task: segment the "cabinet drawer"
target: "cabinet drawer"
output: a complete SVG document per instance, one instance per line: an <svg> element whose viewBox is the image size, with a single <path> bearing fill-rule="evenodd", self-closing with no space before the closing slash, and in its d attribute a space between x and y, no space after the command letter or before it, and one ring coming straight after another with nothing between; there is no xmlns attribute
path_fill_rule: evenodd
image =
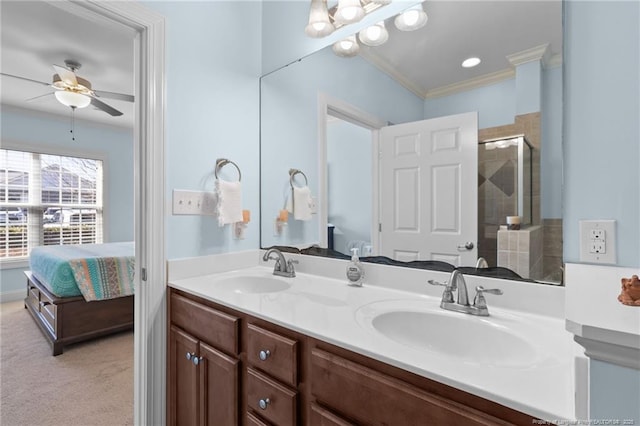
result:
<svg viewBox="0 0 640 426"><path fill-rule="evenodd" d="M39 303L39 308L41 315L45 320L53 332L55 332L56 310L56 306L52 302L42 295L41 301Z"/></svg>
<svg viewBox="0 0 640 426"><path fill-rule="evenodd" d="M355 424L349 422L343 419L335 414L324 408L312 402L311 407L311 413L310 426L355 426Z"/></svg>
<svg viewBox="0 0 640 426"><path fill-rule="evenodd" d="M260 416L271 422L280 426L295 425L297 418L297 393L287 388L252 368L247 368L247 405ZM267 403L261 407L261 401Z"/></svg>
<svg viewBox="0 0 640 426"><path fill-rule="evenodd" d="M427 424L448 425L505 425L503 421L458 403L433 394L364 366L316 348L311 351L311 391L318 401L335 411L351 418L360 423L375 425L423 425Z"/></svg>
<svg viewBox="0 0 640 426"><path fill-rule="evenodd" d="M186 331L190 334L204 341L208 344L221 350L231 354L238 354L238 340L239 318L219 311L184 297L176 294L171 294L171 322Z"/></svg>
<svg viewBox="0 0 640 426"><path fill-rule="evenodd" d="M253 414L251 413L247 413L246 419L247 421L246 422L247 426L271 426L268 424L261 420Z"/></svg>
<svg viewBox="0 0 640 426"><path fill-rule="evenodd" d="M254 366L266 372L271 376L280 380L285 383L294 387L297 385L297 343L296 341L256 326L252 324L248 324L247 331L247 361Z"/></svg>

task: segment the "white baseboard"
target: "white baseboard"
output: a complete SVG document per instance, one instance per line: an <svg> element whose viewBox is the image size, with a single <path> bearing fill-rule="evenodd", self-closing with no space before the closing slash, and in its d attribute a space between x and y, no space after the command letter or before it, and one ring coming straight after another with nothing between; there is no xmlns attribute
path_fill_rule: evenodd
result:
<svg viewBox="0 0 640 426"><path fill-rule="evenodd" d="M21 290L17 290L13 291L5 292L0 293L0 303L3 303L16 301L24 299L25 295L25 291L26 290L22 289Z"/></svg>

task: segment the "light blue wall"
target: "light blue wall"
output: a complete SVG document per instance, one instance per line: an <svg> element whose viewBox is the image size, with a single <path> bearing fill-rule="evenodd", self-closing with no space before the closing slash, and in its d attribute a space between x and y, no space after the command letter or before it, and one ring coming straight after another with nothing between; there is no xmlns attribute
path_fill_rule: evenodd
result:
<svg viewBox="0 0 640 426"><path fill-rule="evenodd" d="M327 130L328 205L328 221L336 226L334 234L334 249L345 254L351 254L348 248L349 241L367 241L371 246L372 212L372 193L368 190L363 190L364 184L372 181L373 142L371 130L356 125L339 119L335 119L328 123ZM365 256L370 253L360 252L360 256Z"/></svg>
<svg viewBox="0 0 640 426"><path fill-rule="evenodd" d="M543 72L541 127L542 135L541 166L540 174L541 184L541 218L562 218L563 153L562 148L563 101L562 94L562 66L548 69Z"/></svg>
<svg viewBox="0 0 640 426"><path fill-rule="evenodd" d="M565 6L565 126L564 151L565 155L564 224L564 261L579 262L579 219L615 219L617 223L617 262L619 266L640 267L640 177L638 166L640 162L640 68L639 64L640 40L640 2L596 1L592 2L566 1Z"/></svg>
<svg viewBox="0 0 640 426"><path fill-rule="evenodd" d="M134 218L133 205L134 199L133 130L92 123L78 119L81 112L76 114L75 129L76 140L72 142L69 131L69 121L67 117L35 112L24 109L3 107L1 117L1 138L2 142L22 143L36 149L40 147L54 149L61 151L81 151L94 152L105 156L105 192L104 196L105 208L105 242L132 241L134 237ZM0 293L23 289L25 282L22 272L25 268L2 270L0 274Z"/></svg>
<svg viewBox="0 0 640 426"><path fill-rule="evenodd" d="M498 83L451 95L442 97L426 99L424 103L424 118L428 119L474 111L478 111L478 128L485 128L513 124L516 113L516 84L515 79L509 79Z"/></svg>
<svg viewBox="0 0 640 426"><path fill-rule="evenodd" d="M318 98L320 93L345 102L380 119L396 123L420 120L423 112L423 101L366 61L359 57L345 59L336 56L329 47L285 68L263 77L261 87L262 115L261 119L262 193L262 246L267 247L274 245L310 245L319 241L319 227L317 214L308 221L296 221L291 218L283 236L274 236L273 223L279 210L283 208L285 197L289 188L288 173L289 168L301 169L307 176L312 194L318 196Z"/></svg>
<svg viewBox="0 0 640 426"><path fill-rule="evenodd" d="M615 419L620 420L621 424L628 424L635 425L640 424L640 371L634 369L617 366L607 363L591 359L590 364L590 418L596 420ZM634 422L622 423L623 420L632 420Z"/></svg>
<svg viewBox="0 0 640 426"><path fill-rule="evenodd" d="M144 2L144 4L166 17L166 162L167 255L169 259L251 249L259 247L259 79L261 72L261 27L262 3L258 1L218 1L208 2L188 1ZM243 207L252 211L252 220L247 227L244 241L232 238L231 226L218 227L217 218L212 216L171 216L172 189L213 191L214 185L214 167L217 158L227 158L237 163L242 172ZM234 167L224 167L221 177L231 180L236 178Z"/></svg>
<svg viewBox="0 0 640 426"><path fill-rule="evenodd" d="M565 1L565 45L564 49L565 75L565 107L564 168L565 172L564 205L564 261L579 262L579 219L615 219L617 223L617 265L640 268L640 180L638 170L640 152L640 1L618 2L611 1L587 2ZM598 361L592 361L590 368L590 409L592 419L634 419L634 424L640 423L639 401L640 397L640 372Z"/></svg>
<svg viewBox="0 0 640 426"><path fill-rule="evenodd" d="M541 111L542 105L542 85L543 81L542 72L542 67L540 61L533 61L516 66L516 93L515 97L516 107L516 115L520 115L537 112Z"/></svg>

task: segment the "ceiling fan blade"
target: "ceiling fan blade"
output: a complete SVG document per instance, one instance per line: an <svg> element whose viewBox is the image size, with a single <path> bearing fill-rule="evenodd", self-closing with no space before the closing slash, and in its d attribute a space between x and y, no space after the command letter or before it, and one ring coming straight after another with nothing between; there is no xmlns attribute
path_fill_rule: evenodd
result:
<svg viewBox="0 0 640 426"><path fill-rule="evenodd" d="M10 74L2 73L0 73L0 75L18 79L31 82L34 83L46 86L50 86L50 83L41 82L36 80L31 79Z"/></svg>
<svg viewBox="0 0 640 426"><path fill-rule="evenodd" d="M31 102L38 99L48 96L55 94L53 93L55 92L50 92L45 94L33 97L25 100L25 102Z"/></svg>
<svg viewBox="0 0 640 426"><path fill-rule="evenodd" d="M113 116L119 116L123 115L123 113L110 106L94 97L91 97L91 104L97 108Z"/></svg>
<svg viewBox="0 0 640 426"><path fill-rule="evenodd" d="M105 91L94 90L94 93L98 96L103 98L107 98L124 101L130 102L134 102L134 96L125 94L117 93L113 92Z"/></svg>
<svg viewBox="0 0 640 426"><path fill-rule="evenodd" d="M75 73L67 68L59 66L54 64L53 67L55 71L58 75L62 81L72 86L77 86L78 84Z"/></svg>

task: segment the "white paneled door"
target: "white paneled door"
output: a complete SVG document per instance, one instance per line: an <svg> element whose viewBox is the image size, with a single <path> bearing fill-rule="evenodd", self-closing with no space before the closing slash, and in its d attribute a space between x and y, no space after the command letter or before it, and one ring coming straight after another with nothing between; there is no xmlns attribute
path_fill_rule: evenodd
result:
<svg viewBox="0 0 640 426"><path fill-rule="evenodd" d="M467 113L390 126L381 129L380 188L380 254L398 260L440 260L459 266L474 266L477 259L477 156L478 135L477 112Z"/></svg>

